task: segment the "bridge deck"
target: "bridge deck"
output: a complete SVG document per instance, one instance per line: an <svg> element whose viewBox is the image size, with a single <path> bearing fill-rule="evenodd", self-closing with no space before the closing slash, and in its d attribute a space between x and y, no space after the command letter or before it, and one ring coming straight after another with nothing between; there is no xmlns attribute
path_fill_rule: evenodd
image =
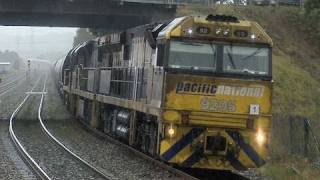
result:
<svg viewBox="0 0 320 180"><path fill-rule="evenodd" d="M78 27L100 27L114 29L122 29L151 22L151 21L162 20L174 17L176 9L176 5L170 5L164 2L154 0L150 1L139 1L135 0L123 1L99 0L32 0L24 1L26 0L0 0L0 25L6 25L47 26Z"/></svg>

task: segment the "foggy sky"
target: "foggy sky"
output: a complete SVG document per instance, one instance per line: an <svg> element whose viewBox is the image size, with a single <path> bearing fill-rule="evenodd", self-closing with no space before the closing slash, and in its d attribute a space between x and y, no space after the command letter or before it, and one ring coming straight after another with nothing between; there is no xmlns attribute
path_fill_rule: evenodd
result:
<svg viewBox="0 0 320 180"><path fill-rule="evenodd" d="M42 56L53 58L57 56L62 55L72 48L73 38L75 35L76 28L37 27L13 26L0 26L0 51L10 50L18 52L22 58L36 58Z"/></svg>

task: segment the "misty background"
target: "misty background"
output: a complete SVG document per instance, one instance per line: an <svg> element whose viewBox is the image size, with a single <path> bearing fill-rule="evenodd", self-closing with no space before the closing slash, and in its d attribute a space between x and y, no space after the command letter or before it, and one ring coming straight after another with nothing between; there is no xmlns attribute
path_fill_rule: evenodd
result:
<svg viewBox="0 0 320 180"><path fill-rule="evenodd" d="M35 27L13 26L0 26L0 35L1 39L0 48L0 54L17 53L20 57L24 61L29 58L39 58L48 60L53 61L61 57L67 53L73 46L73 41L76 34L77 28L68 28L46 27Z"/></svg>

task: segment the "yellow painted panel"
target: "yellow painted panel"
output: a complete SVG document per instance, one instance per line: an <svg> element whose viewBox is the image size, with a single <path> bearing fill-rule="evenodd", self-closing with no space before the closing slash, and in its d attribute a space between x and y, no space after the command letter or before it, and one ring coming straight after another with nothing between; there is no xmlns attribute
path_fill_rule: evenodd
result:
<svg viewBox="0 0 320 180"><path fill-rule="evenodd" d="M258 104L260 107L260 114L265 115L271 113L271 83L264 81L252 81L235 79L219 78L203 76L168 74L166 80L166 87L165 108L170 109L194 111L199 111L214 112L230 114L237 114L241 115L245 114L249 115L250 105L253 104Z"/></svg>
<svg viewBox="0 0 320 180"><path fill-rule="evenodd" d="M218 128L207 128L198 138L194 140L184 148L175 155L169 162L171 163L180 164L184 162L191 154L195 152L196 143L197 144L202 142L204 146L206 135L212 136L218 133L223 136L227 138L227 149L238 149L238 153L237 158L245 167L250 168L255 168L256 166L255 164L240 146L226 133L224 129ZM217 169L232 170L233 168L230 163L226 159L225 155L221 154L222 155L213 155L204 151L202 156L206 157L201 159L196 163L192 167L211 169ZM266 159L267 155L267 150L266 146L259 146L255 141L255 131L242 130L244 131L238 131L245 140L245 143L249 144L259 155L262 159ZM161 154L162 154L171 147L187 133L190 131L191 127L184 127L178 126L177 131L178 129L177 137L173 139L164 139L161 143Z"/></svg>
<svg viewBox="0 0 320 180"><path fill-rule="evenodd" d="M169 38L167 39L176 37L193 38L195 39L204 38L211 40L215 39L224 41L233 42L261 43L272 45L273 44L271 39L266 33L260 25L255 22L251 21L246 21L240 20L237 23L233 22L209 21L207 20L205 16L190 16L185 18L185 20L179 23L176 27L171 30L170 37L166 37ZM235 32L240 30L247 32L247 36L243 37L236 37ZM223 35L222 33L216 34L217 29L223 31L227 31L230 33L227 35ZM256 39L251 39L250 36L251 34L255 34ZM193 29L192 34L188 33L188 29ZM203 28L207 30L204 31L198 30Z"/></svg>

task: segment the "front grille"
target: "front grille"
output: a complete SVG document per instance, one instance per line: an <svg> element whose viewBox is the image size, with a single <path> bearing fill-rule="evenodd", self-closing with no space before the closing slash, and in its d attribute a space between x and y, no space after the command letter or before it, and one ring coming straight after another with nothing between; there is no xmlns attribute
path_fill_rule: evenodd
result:
<svg viewBox="0 0 320 180"><path fill-rule="evenodd" d="M215 152L220 151L225 151L226 147L226 138L222 136L219 135L215 136L207 136L206 142L207 140L206 150L209 151Z"/></svg>
<svg viewBox="0 0 320 180"><path fill-rule="evenodd" d="M229 114L221 113L199 112L196 112L194 111L190 113L189 118L189 123L193 124L202 125L206 125L218 127L233 128L239 128L244 129L242 128L247 128L247 123L248 115Z"/></svg>

